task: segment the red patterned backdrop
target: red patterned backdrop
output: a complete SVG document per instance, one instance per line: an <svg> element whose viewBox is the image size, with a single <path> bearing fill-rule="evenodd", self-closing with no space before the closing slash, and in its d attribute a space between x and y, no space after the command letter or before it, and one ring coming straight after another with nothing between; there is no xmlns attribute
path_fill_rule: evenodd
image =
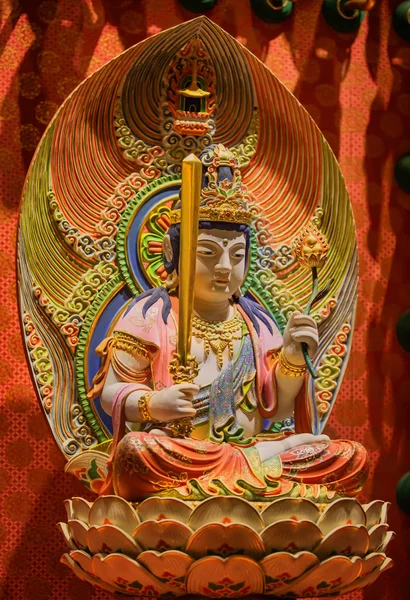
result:
<svg viewBox="0 0 410 600"><path fill-rule="evenodd" d="M395 561L395 568L384 574L372 588L349 595L350 600L404 599L409 597L410 519L395 506L395 487L400 476L410 468L410 360L397 344L394 331L398 316L410 306L409 262L410 258L410 196L400 191L392 178L395 159L410 148L410 127L405 127L410 115L410 45L401 40L391 27L391 14L398 1L378 0L357 35L336 33L325 22L321 14L321 0L298 0L293 17L279 25L267 25L252 14L249 0L220 0L208 15L250 49L293 91L319 125L340 162L352 200L359 242L361 283L354 346L345 380L327 432L334 437L345 437L363 442L371 454L371 476L360 498L364 502L378 497L392 501L390 523L398 535L388 551ZM2 337L0 364L0 573L0 597L12 600L100 600L110 597L77 580L58 560L65 547L54 525L65 517L63 500L73 495L84 495L83 487L63 472L64 462L49 433L34 394L24 356L17 311L15 273L15 249L19 202L25 175L40 137L59 105L83 79L126 48L155 33L194 17L173 0L1 0L0 85L1 104L0 113L0 232L0 326Z"/></svg>

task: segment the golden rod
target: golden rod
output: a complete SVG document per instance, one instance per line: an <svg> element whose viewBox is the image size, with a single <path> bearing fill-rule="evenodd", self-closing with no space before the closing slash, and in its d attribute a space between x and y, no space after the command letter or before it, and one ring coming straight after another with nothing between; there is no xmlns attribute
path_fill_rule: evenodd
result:
<svg viewBox="0 0 410 600"><path fill-rule="evenodd" d="M196 256L202 172L202 163L194 154L190 154L182 162L181 214L179 273L179 319L177 349L181 365L187 366L191 358L190 354L192 331L192 321L194 297L194 285L196 265Z"/></svg>

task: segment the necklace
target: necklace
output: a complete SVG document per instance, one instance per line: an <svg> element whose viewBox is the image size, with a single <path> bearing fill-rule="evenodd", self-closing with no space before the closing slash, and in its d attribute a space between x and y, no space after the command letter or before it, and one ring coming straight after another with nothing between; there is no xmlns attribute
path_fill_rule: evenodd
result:
<svg viewBox="0 0 410 600"><path fill-rule="evenodd" d="M233 359L233 341L242 339L242 329L243 321L240 314L236 313L234 317L228 321L207 321L199 317L194 315L192 319L192 323L193 329L192 333L194 337L204 340L204 351L206 356L209 356L211 349L217 357L218 368L222 370L223 362L223 352L228 346L229 358Z"/></svg>

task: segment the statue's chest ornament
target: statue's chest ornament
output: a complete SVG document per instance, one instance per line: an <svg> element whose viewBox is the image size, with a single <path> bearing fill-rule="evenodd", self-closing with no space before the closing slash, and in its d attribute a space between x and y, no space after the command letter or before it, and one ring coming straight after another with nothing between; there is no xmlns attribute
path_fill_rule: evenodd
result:
<svg viewBox="0 0 410 600"><path fill-rule="evenodd" d="M193 315L192 334L195 338L203 340L205 357L208 357L211 351L216 355L217 359L218 368L222 370L223 362L223 353L227 347L230 359L233 359L234 349L234 341L242 339L243 333L243 328L244 322L241 315L237 312L231 320L222 322L204 320L197 316Z"/></svg>

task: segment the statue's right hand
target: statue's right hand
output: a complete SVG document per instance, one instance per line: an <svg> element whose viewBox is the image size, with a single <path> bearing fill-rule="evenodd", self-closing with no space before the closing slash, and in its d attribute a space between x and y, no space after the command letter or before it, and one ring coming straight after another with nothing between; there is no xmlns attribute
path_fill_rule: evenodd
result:
<svg viewBox="0 0 410 600"><path fill-rule="evenodd" d="M193 399L200 389L196 384L186 383L177 384L156 392L151 397L148 405L148 409L153 419L164 422L168 422L188 417L194 417L196 412L192 404Z"/></svg>

